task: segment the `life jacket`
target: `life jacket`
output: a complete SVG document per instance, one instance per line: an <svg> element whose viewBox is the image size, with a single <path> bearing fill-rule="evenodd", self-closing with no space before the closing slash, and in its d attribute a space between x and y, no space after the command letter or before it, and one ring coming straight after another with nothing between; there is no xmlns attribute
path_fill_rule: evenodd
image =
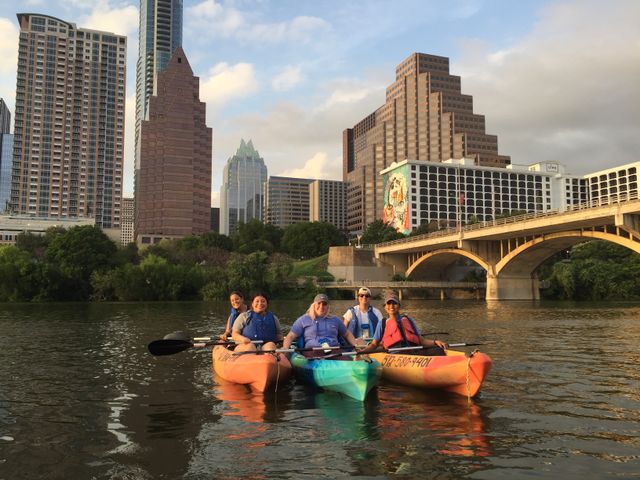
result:
<svg viewBox="0 0 640 480"><path fill-rule="evenodd" d="M277 333L275 319L272 313L269 310L264 317L258 314L252 310L253 311L248 312L248 319L246 324L242 331L242 335L253 340L261 340L264 342L277 342Z"/></svg>
<svg viewBox="0 0 640 480"><path fill-rule="evenodd" d="M368 330L368 336L371 337L376 330L378 322L378 318L374 312L372 306L369 306L367 313L369 322L365 323L359 324L357 315L356 314L356 307L351 307L350 310L352 314L351 322L349 324L350 326L352 321L354 326L352 333L356 339L363 336L363 332L365 329Z"/></svg>
<svg viewBox="0 0 640 480"><path fill-rule="evenodd" d="M390 348L400 343L402 346L421 345L421 340L419 335L414 328L411 319L405 315L401 315L399 324L394 319L384 319L381 327L383 332L382 341L383 348Z"/></svg>
<svg viewBox="0 0 640 480"><path fill-rule="evenodd" d="M233 325L235 321L240 314L242 312L240 312L236 309L232 307L230 311L229 324L229 329L232 330Z"/></svg>

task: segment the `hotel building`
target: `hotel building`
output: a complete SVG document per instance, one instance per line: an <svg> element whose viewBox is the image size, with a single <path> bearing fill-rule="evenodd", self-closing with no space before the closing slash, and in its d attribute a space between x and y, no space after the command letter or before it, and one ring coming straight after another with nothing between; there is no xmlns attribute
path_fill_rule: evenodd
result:
<svg viewBox="0 0 640 480"><path fill-rule="evenodd" d="M122 190L126 59L126 37L111 33L79 28L74 24L50 16L35 14L17 14L20 29L15 110L11 196L11 212L23 215L42 217L86 217L95 219L95 224L103 228L119 228Z"/></svg>
<svg viewBox="0 0 640 480"><path fill-rule="evenodd" d="M449 73L449 58L419 53L413 53L396 67L396 81L387 88L385 104L350 128L343 131L343 180L348 183L347 202L347 228L353 233L364 231L367 225L376 219L382 207L382 188L380 172L395 162L411 159L434 162L443 162L450 158L471 158L477 166L504 167L510 163L510 157L499 154L497 136L485 133L485 116L473 113L473 96L461 94L461 78Z"/></svg>

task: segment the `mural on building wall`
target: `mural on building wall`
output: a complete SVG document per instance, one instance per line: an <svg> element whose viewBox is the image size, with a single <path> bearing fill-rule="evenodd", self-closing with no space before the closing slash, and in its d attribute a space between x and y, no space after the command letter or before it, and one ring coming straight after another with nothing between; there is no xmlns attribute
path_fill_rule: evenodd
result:
<svg viewBox="0 0 640 480"><path fill-rule="evenodd" d="M395 228L397 231L406 235L410 233L410 214L408 196L408 184L409 172L408 165L404 165L390 172L384 174L383 180L384 190L384 196L383 200L384 204L382 215L383 222Z"/></svg>

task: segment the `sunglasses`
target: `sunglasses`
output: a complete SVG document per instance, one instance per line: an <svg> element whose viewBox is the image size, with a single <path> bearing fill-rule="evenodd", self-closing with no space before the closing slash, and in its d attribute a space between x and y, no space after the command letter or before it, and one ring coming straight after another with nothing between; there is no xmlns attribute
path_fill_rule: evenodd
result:
<svg viewBox="0 0 640 480"><path fill-rule="evenodd" d="M328 304L327 302L322 301L318 302L315 302L323 306L327 306Z"/></svg>
<svg viewBox="0 0 640 480"><path fill-rule="evenodd" d="M393 301L389 301L385 303L387 304L385 305L400 305L397 302Z"/></svg>
<svg viewBox="0 0 640 480"><path fill-rule="evenodd" d="M370 298L370 295L366 294L359 294L358 297L361 297Z"/></svg>

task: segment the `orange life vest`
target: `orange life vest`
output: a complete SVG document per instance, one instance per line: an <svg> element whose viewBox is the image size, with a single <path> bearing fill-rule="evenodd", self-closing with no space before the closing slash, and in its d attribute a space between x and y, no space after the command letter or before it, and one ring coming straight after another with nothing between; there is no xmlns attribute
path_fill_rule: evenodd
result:
<svg viewBox="0 0 640 480"><path fill-rule="evenodd" d="M403 315L401 318L401 325L404 332L404 338L402 332L398 326L396 320L390 319L386 319L382 338L382 344L385 348L389 348L399 343L406 341L407 345L404 346L415 345L421 345L421 340L408 317Z"/></svg>

